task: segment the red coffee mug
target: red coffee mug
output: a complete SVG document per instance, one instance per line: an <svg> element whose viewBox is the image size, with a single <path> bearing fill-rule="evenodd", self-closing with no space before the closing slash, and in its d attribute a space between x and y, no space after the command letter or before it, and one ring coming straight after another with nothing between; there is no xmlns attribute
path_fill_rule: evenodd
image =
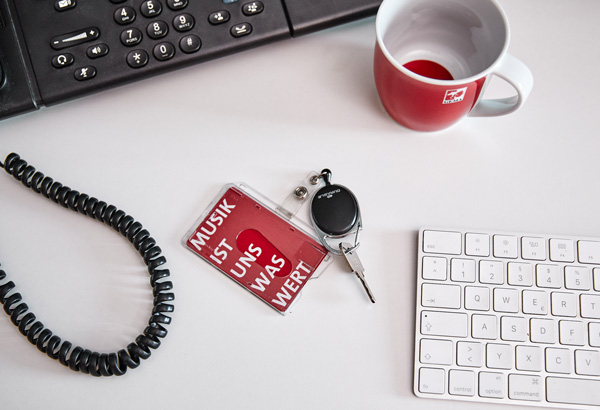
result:
<svg viewBox="0 0 600 410"><path fill-rule="evenodd" d="M374 62L374 73L377 90L383 105L392 118L405 127L420 131L435 131L449 127L466 116L495 116L507 114L516 110L525 102L533 86L533 77L530 70L520 61L507 53L510 36L508 21L504 12L495 0L384 0L379 9L376 21L376 44ZM493 75L502 78L515 88L516 95L506 98L491 100L480 98Z"/></svg>

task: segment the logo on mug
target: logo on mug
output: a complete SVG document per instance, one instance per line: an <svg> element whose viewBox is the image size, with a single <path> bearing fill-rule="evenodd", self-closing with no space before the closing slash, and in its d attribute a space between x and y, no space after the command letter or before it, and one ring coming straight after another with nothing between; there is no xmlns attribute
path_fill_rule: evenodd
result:
<svg viewBox="0 0 600 410"><path fill-rule="evenodd" d="M449 104L459 102L463 100L467 89L467 87L462 88L447 90L444 97L443 104Z"/></svg>

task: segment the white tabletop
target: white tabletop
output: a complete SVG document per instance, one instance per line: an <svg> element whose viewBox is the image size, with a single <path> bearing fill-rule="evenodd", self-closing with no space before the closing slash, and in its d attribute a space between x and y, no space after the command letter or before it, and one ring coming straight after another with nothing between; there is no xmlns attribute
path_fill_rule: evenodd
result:
<svg viewBox="0 0 600 410"><path fill-rule="evenodd" d="M598 126L600 3L596 0L501 0L511 22L512 38L509 52L529 65L535 77L534 90L522 110L502 118L469 118L450 129L435 133L416 133L400 127L389 118L379 103L372 74L374 18L237 54L0 122L0 158L14 151L43 172L73 188L110 202L132 214L152 233L167 258L176 292L175 310L168 337L150 359L122 377L98 379L72 372L36 351L2 313L0 317L0 404L3 409L162 408L195 409L435 409L442 402L417 398L412 394L417 230L423 226L459 227L600 237L598 176L600 172ZM151 297L143 264L126 241L110 229L38 197L5 175L0 177L0 262L40 320L58 335L92 350L111 352L123 348L143 330L151 309ZM319 279L309 282L291 315L281 316L182 246L180 240L226 183L243 181L274 200L280 202L308 171L330 167L335 181L351 188L360 200L364 225L359 253L378 303L371 305L358 281L337 259ZM481 408L473 403L442 403L446 409ZM507 91L498 79L487 95L504 95Z"/></svg>

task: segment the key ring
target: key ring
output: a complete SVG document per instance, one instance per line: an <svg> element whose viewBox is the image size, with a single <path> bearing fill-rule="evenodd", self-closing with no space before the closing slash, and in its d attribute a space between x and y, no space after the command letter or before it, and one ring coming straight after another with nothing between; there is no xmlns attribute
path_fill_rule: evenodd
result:
<svg viewBox="0 0 600 410"><path fill-rule="evenodd" d="M352 252L357 249L360 245L359 240L359 233L362 227L361 223L359 223L356 232L354 241L354 245L350 247L345 247L343 246L344 242L340 242L339 245L340 251L343 253Z"/></svg>

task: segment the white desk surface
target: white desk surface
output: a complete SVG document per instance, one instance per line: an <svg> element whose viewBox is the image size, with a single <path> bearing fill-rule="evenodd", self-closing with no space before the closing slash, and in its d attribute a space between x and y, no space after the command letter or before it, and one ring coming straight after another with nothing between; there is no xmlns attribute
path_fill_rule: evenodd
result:
<svg viewBox="0 0 600 410"><path fill-rule="evenodd" d="M56 180L125 209L148 228L166 255L177 295L168 337L150 359L124 377L99 379L72 372L41 354L21 336L3 313L0 317L0 408L5 409L130 409L153 408L202 409L424 409L477 409L479 404L418 399L412 393L417 230L423 226L462 227L589 236L600 236L600 220L597 216L600 139L598 133L600 82L600 2L596 0L501 0L512 26L510 53L524 61L534 73L535 87L523 110L505 117L468 119L448 130L431 134L411 132L392 122L379 103L372 76L374 18L238 54L0 122L0 157L13 151ZM332 168L334 181L350 187L360 200L364 224L360 254L378 303L369 303L358 281L338 259L320 278L309 283L291 315L279 315L180 245L180 240L225 183L244 181L274 200L281 201L300 178L324 167ZM0 177L0 262L40 320L62 338L94 350L112 352L124 347L143 330L151 309L151 297L139 256L120 236L104 226L39 198L5 175ZM490 95L506 93L500 82L494 82Z"/></svg>

